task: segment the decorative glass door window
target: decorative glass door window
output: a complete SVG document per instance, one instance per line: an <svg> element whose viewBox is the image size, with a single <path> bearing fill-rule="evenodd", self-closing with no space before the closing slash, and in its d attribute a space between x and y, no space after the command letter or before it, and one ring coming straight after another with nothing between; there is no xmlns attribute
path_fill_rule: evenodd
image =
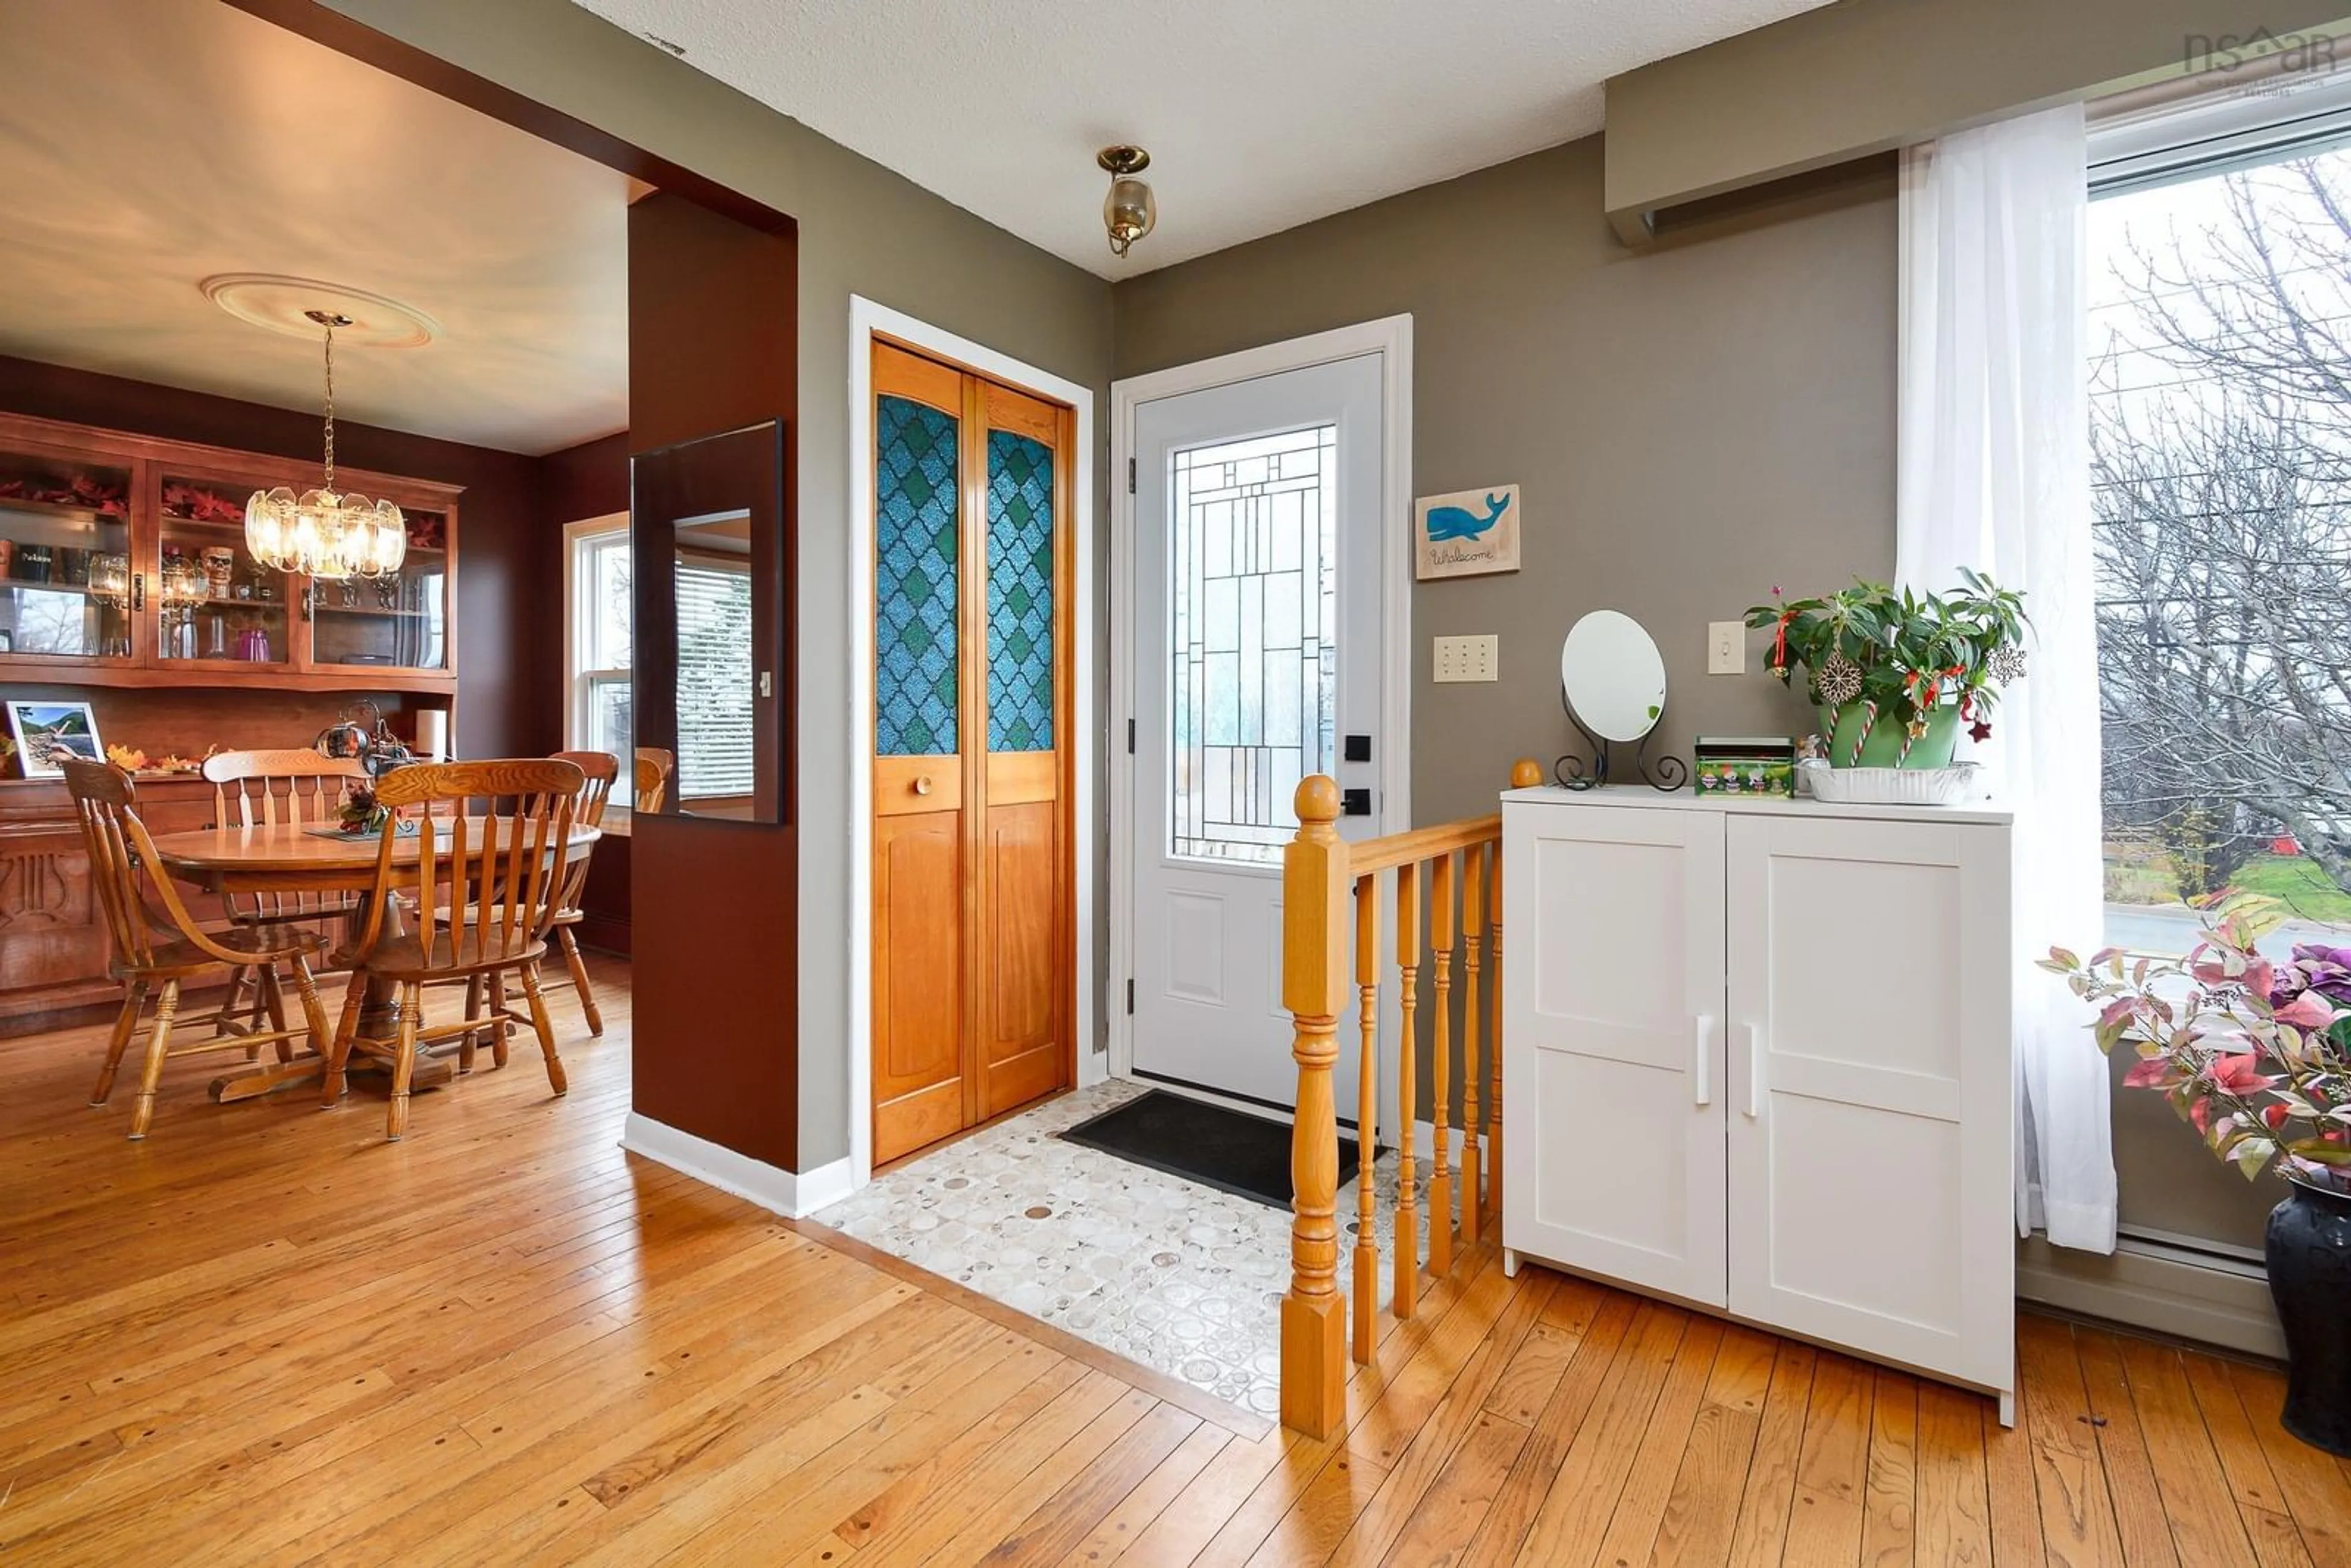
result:
<svg viewBox="0 0 2351 1568"><path fill-rule="evenodd" d="M956 488L958 423L948 414L909 399L885 395L878 399L876 756L944 756L958 752L958 515Z"/></svg>
<svg viewBox="0 0 2351 1568"><path fill-rule="evenodd" d="M987 643L988 748L991 753L1050 751L1054 749L1054 584L1053 450L1042 442L1011 431L991 430L987 436Z"/></svg>
<svg viewBox="0 0 2351 1568"><path fill-rule="evenodd" d="M1168 853L1176 857L1279 865L1295 826L1293 794L1302 777L1334 771L1336 686L1336 423L1283 434L1180 450L1173 455L1168 519L1170 608Z"/></svg>

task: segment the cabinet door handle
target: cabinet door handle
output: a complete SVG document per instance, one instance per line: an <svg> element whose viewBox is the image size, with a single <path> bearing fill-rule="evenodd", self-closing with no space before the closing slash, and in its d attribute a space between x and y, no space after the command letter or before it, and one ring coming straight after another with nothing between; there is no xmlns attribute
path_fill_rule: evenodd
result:
<svg viewBox="0 0 2351 1568"><path fill-rule="evenodd" d="M1750 1022L1747 1027L1750 1059L1746 1115L1751 1119L1759 1118L1762 1093L1762 1079L1765 1052L1763 1025Z"/></svg>
<svg viewBox="0 0 2351 1568"><path fill-rule="evenodd" d="M1710 1103L1710 1062L1717 1020L1708 1014L1694 1018L1692 1075L1694 1103L1702 1108Z"/></svg>

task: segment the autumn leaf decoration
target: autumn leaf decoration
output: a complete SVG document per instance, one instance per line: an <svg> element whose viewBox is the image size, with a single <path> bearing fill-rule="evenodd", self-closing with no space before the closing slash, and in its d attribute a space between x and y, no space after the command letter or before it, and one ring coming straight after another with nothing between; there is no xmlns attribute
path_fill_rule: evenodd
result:
<svg viewBox="0 0 2351 1568"><path fill-rule="evenodd" d="M2160 1092L2216 1155L2252 1178L2272 1168L2341 1190L2351 1190L2351 948L2300 944L2284 961L2264 956L2256 945L2283 917L2273 902L2234 892L2207 901L2204 936L2183 960L2105 949L2087 959L2058 947L2039 967L2064 977L2073 991L2097 1009L2089 1029L2102 1052L2126 1046L2139 1058L2125 1074L2125 1086Z"/></svg>

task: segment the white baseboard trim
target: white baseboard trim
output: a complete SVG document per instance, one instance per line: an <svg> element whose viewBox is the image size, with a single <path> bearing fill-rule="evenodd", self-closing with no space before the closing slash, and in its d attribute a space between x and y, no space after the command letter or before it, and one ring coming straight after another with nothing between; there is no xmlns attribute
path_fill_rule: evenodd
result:
<svg viewBox="0 0 2351 1568"><path fill-rule="evenodd" d="M2037 1235L2019 1244L2015 1285L2019 1298L2074 1313L2252 1354L2283 1360L2286 1348L2262 1268L2133 1237L2124 1237L2111 1256L2053 1247Z"/></svg>
<svg viewBox="0 0 2351 1568"><path fill-rule="evenodd" d="M844 1158L806 1173L793 1173L632 1112L627 1117L621 1144L622 1148L776 1213L793 1218L805 1216L851 1195L853 1182L851 1160Z"/></svg>

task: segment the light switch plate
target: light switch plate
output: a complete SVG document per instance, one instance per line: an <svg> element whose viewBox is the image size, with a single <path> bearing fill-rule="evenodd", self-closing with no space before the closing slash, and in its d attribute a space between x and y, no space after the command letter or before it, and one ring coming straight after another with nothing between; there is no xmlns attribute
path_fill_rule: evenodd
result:
<svg viewBox="0 0 2351 1568"><path fill-rule="evenodd" d="M1711 622L1709 626L1708 671L1710 674L1738 675L1746 673L1746 629L1742 621Z"/></svg>
<svg viewBox="0 0 2351 1568"><path fill-rule="evenodd" d="M1492 682L1498 680L1498 634L1442 636L1434 639L1434 680L1438 683Z"/></svg>

